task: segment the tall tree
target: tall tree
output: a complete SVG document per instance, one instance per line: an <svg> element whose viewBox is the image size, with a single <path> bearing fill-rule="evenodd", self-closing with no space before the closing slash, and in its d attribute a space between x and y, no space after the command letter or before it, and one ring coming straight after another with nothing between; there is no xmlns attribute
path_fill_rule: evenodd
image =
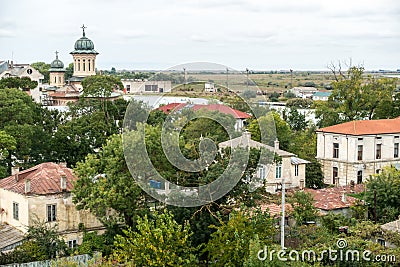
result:
<svg viewBox="0 0 400 267"><path fill-rule="evenodd" d="M88 115L83 115L65 122L65 123L59 125L53 139L51 140L56 159L59 161L63 161L67 162L68 166L75 166L76 163L85 159L86 155L93 153L99 149L105 144L108 137L117 132L115 124L107 123L104 119L104 112L95 112Z"/></svg>
<svg viewBox="0 0 400 267"><path fill-rule="evenodd" d="M0 80L0 89L10 88L23 89L27 90L36 88L38 84L36 81L32 81L29 77L21 77L23 78L17 77L8 77Z"/></svg>
<svg viewBox="0 0 400 267"><path fill-rule="evenodd" d="M131 228L123 231L125 235L117 235L115 238L115 246L114 255L120 263L127 262L134 262L136 266L193 266L197 265L197 259L194 253L195 249L191 246L190 239L192 233L188 224L183 226L177 223L174 219L172 213L168 212L165 209L163 213L156 212L152 215L153 219L145 215L144 218L137 218L136 231Z"/></svg>
<svg viewBox="0 0 400 267"><path fill-rule="evenodd" d="M276 138L280 141L280 149L288 150L291 138L292 132L288 123L283 120L277 112L273 111L267 115L251 121L248 127L249 132L251 132L252 139L256 141L260 141L261 140L265 141L268 145L272 145ZM265 136L261 137L261 131ZM262 131L259 130L262 126Z"/></svg>
<svg viewBox="0 0 400 267"><path fill-rule="evenodd" d="M274 222L274 219L269 216L268 212L262 212L259 210L255 210L251 212L245 211L233 211L230 215L229 221L217 227L215 232L211 234L211 238L204 249L210 254L210 260L209 262L211 266L242 266L244 262L249 256L250 253L249 248L250 243L254 238L258 238L262 241L264 245L270 245L276 230Z"/></svg>
<svg viewBox="0 0 400 267"><path fill-rule="evenodd" d="M379 174L374 175L367 181L366 186L366 202L369 203L370 219L374 219L376 217L382 223L388 222L397 219L400 214L400 171L395 168L396 167L391 166L383 169L383 171ZM375 212L375 202L376 204L376 215Z"/></svg>
<svg viewBox="0 0 400 267"><path fill-rule="evenodd" d="M73 191L74 195L73 200L77 205L77 209L87 209L94 213L106 226L110 228L121 222L125 223L129 226L134 226L135 222L135 216L141 214L148 212L145 194L133 178L129 172L125 159L122 146L122 139L120 135L113 135L102 148L100 152L95 154L89 154L83 162L78 162L74 171L79 178L76 183Z"/></svg>
<svg viewBox="0 0 400 267"><path fill-rule="evenodd" d="M395 79L382 78L378 79L371 76L364 78L364 67L351 67L348 71L348 75L340 75L336 82L332 83L334 89L328 101L317 106L316 115L320 122L319 126L329 126L337 123L351 121L355 120L370 119L376 118L375 114L377 110L382 110L383 105L387 105L388 103L392 103L392 98L395 88ZM382 113L380 116L384 116Z"/></svg>
<svg viewBox="0 0 400 267"><path fill-rule="evenodd" d="M73 76L74 67L74 63L68 63L70 64L66 67L65 78L66 81Z"/></svg>
<svg viewBox="0 0 400 267"><path fill-rule="evenodd" d="M309 221L315 221L317 217L317 211L313 204L314 200L311 194L306 192L301 191L297 191L289 198L288 202L292 205L293 209L292 214L295 219L297 224L301 225Z"/></svg>

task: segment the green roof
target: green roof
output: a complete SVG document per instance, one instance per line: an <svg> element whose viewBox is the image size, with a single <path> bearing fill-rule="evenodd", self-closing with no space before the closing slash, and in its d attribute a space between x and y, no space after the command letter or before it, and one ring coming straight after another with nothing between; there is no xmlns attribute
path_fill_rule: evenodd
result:
<svg viewBox="0 0 400 267"><path fill-rule="evenodd" d="M99 54L98 52L94 50L94 44L90 39L85 36L85 28L83 25L83 36L75 42L74 49L70 54Z"/></svg>
<svg viewBox="0 0 400 267"><path fill-rule="evenodd" d="M63 62L62 61L58 59L58 53L56 50L55 54L56 52L56 59L51 62L53 63L51 63L49 71L52 72L61 72L59 71L63 72L65 71Z"/></svg>
<svg viewBox="0 0 400 267"><path fill-rule="evenodd" d="M316 92L312 94L314 95L312 96L323 97L328 97L333 93L329 92Z"/></svg>

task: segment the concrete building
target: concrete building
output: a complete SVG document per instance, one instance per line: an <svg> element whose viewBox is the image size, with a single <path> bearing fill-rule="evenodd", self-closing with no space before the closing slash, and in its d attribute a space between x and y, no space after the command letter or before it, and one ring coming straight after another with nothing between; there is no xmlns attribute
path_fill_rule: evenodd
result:
<svg viewBox="0 0 400 267"><path fill-rule="evenodd" d="M348 185L353 181L356 183L362 183L372 174L379 173L382 168L389 165L399 166L400 162L399 154L400 132L400 118L394 119L372 120L352 121L324 128L317 130L317 159L321 162L323 170L325 184Z"/></svg>
<svg viewBox="0 0 400 267"><path fill-rule="evenodd" d="M121 79L122 85L123 83L125 93L137 94L138 93L157 93L170 92L172 88L172 86L171 81L150 81L146 80L130 79Z"/></svg>
<svg viewBox="0 0 400 267"><path fill-rule="evenodd" d="M301 98L312 98L312 97L315 92L318 92L318 89L314 87L294 87L288 91L294 93L296 97Z"/></svg>
<svg viewBox="0 0 400 267"><path fill-rule="evenodd" d="M274 193L280 190L284 178L285 180L285 185L287 189L301 188L299 189L305 188L305 167L308 161L299 158L295 155L289 152L279 149L279 141L275 141L275 148L262 143L252 140L250 132L243 132L242 136L220 143L218 148L222 149L230 147L233 148L237 147L250 148L255 148L259 149L264 148L277 154L282 159L280 163L266 164L259 164L257 173L255 175L255 180L260 181L264 185L267 192Z"/></svg>
<svg viewBox="0 0 400 267"><path fill-rule="evenodd" d="M329 97L332 93L330 92L324 92L318 91L320 92L314 92L312 96L312 100L317 101L328 101Z"/></svg>
<svg viewBox="0 0 400 267"><path fill-rule="evenodd" d="M14 232L22 234L27 232L27 227L33 225L36 221L45 222L51 225L58 224L58 230L60 234L68 244L75 245L82 243L83 227L88 231L97 230L102 230L103 226L89 211L83 210L78 211L72 201L72 195L73 183L77 178L73 175L72 170L66 167L65 164L58 164L49 162L37 165L29 169L23 171L13 168L12 175L6 178L0 180L0 225L7 225L12 228ZM3 242L4 248L11 248L21 241L20 239L12 239L12 242ZM5 240L6 236L0 236L0 240ZM16 235L10 235L11 238Z"/></svg>
<svg viewBox="0 0 400 267"><path fill-rule="evenodd" d="M215 93L217 92L217 88L216 88L214 83L208 82L206 82L205 84L204 82L204 86L205 92L211 93Z"/></svg>
<svg viewBox="0 0 400 267"><path fill-rule="evenodd" d="M34 68L28 64L14 64L13 61L9 62L5 61L0 61L0 79L11 77L20 77L18 78L29 77L32 81L36 81L38 84L36 88L26 91L32 97L35 102L40 102L40 95L43 88L43 82L44 76L38 71ZM20 88L23 89L25 88Z"/></svg>

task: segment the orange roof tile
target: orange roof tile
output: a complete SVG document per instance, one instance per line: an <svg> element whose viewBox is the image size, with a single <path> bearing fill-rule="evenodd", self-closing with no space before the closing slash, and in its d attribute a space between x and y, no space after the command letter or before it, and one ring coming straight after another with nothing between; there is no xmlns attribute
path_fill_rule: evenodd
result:
<svg viewBox="0 0 400 267"><path fill-rule="evenodd" d="M264 204L260 206L261 211L265 211L268 209L269 214L273 217L280 216L281 216L282 206L281 204L269 203L271 204ZM289 213L289 212L293 211L292 205L290 204L285 204L285 211Z"/></svg>
<svg viewBox="0 0 400 267"><path fill-rule="evenodd" d="M352 190L350 186L345 186L329 188L319 189L318 190L306 188L304 191L309 193L313 196L314 200L314 207L318 208L318 209L327 211L339 209L348 208L357 203L357 199L346 194L353 193L360 193L364 191L364 184L356 184ZM344 193L345 197L343 198Z"/></svg>
<svg viewBox="0 0 400 267"><path fill-rule="evenodd" d="M49 194L62 193L61 184L61 177L65 176L67 181L66 186L66 191L70 192L73 188L73 183L71 183L77 179L73 174L72 169L63 166L63 165L50 162L46 162L35 166L29 169L19 172L18 175L13 175L6 178L0 180L0 188L14 192L20 194L25 194L25 181L29 179L31 184L30 187L30 194L44 195Z"/></svg>
<svg viewBox="0 0 400 267"><path fill-rule="evenodd" d="M331 126L319 129L318 132L336 133L340 134L357 135L380 134L400 133L400 117L394 119L370 120L365 120L353 121Z"/></svg>

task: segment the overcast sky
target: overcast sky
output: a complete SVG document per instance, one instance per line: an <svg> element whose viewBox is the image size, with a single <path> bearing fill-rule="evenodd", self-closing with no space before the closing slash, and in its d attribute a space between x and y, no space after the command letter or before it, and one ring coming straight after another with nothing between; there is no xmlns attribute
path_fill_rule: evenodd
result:
<svg viewBox="0 0 400 267"><path fill-rule="evenodd" d="M325 70L328 62L352 58L353 64L363 64L366 69L400 69L400 0L337 0L333 1L319 0L166 0L113 0L16 0L10 1L2 0L0 7L0 60L12 60L19 63L30 63L38 61L51 62L55 56L54 51L58 50L60 58L66 65L72 61L71 53L75 42L82 35L81 24L87 25L86 36L94 42L95 48L99 53L97 63L98 69L163 69L186 62L204 61L219 63L240 70L247 68L254 70L279 70L283 69L306 70Z"/></svg>

